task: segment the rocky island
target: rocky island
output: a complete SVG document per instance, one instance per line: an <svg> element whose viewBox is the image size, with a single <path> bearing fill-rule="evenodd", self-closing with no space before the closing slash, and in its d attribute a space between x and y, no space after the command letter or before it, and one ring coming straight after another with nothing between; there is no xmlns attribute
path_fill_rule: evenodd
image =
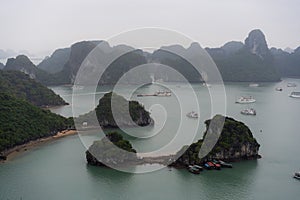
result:
<svg viewBox="0 0 300 200"><path fill-rule="evenodd" d="M217 127L209 126L211 121L210 119L205 122L207 129L204 134L203 138L194 143L189 146L183 147L182 151L186 151L171 165L178 167L184 167L196 164L201 165L207 161L218 160L229 162L245 160L251 160L261 158L261 157L258 153L260 145L253 136L251 130L243 123L236 120L232 118L226 117L224 125L219 138L216 144L210 153L201 159L199 158L199 154L200 148L206 148L203 145L209 129L211 129L212 135L216 131ZM217 115L214 118L214 120L222 120L223 116Z"/></svg>
<svg viewBox="0 0 300 200"><path fill-rule="evenodd" d="M87 124L88 127L92 127L99 124L101 126L107 128L129 127L140 126L145 126L150 125L154 123L153 119L150 116L150 112L146 111L144 107L136 101L128 101L123 97L112 92L108 92L99 101L98 106L92 111L84 115L82 115L75 119L76 123L81 125L82 124ZM111 106L113 101L114 108L113 110L116 116L113 116L112 107ZM95 113L97 117L97 120L94 119ZM129 107L129 112L130 116L128 116L128 105Z"/></svg>
<svg viewBox="0 0 300 200"><path fill-rule="evenodd" d="M134 162L134 164L137 160L136 151L132 146L129 141L125 140L122 135L116 132L112 132L105 135L107 136L102 139L103 140L96 141L92 144L86 152L86 156L87 162L91 165L97 166L116 165L124 164Z"/></svg>

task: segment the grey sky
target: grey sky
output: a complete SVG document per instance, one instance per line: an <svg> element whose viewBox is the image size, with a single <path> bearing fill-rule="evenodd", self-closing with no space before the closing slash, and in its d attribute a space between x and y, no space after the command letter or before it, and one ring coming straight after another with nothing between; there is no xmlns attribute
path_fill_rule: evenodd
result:
<svg viewBox="0 0 300 200"><path fill-rule="evenodd" d="M185 34L196 40L204 47L218 47L231 40L243 41L250 30L260 28L266 35L269 46L284 48L288 46L294 48L300 46L300 1L296 0L146 0L49 0L0 0L0 49L26 50L37 55L45 55L60 47L67 47L78 40L105 39L120 32L141 27L161 27L175 30Z"/></svg>

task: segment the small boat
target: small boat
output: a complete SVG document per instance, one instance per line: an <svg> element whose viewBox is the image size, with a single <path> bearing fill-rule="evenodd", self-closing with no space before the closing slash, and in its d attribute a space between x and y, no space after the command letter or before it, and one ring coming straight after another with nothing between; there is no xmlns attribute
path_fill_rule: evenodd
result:
<svg viewBox="0 0 300 200"><path fill-rule="evenodd" d="M227 163L223 161L220 160L218 161L221 166L225 168L233 168L232 164Z"/></svg>
<svg viewBox="0 0 300 200"><path fill-rule="evenodd" d="M211 162L207 162L207 163L210 167L211 168L215 168L215 165Z"/></svg>
<svg viewBox="0 0 300 200"><path fill-rule="evenodd" d="M211 163L214 165L214 169L219 170L221 170L221 166L218 162L214 161Z"/></svg>
<svg viewBox="0 0 300 200"><path fill-rule="evenodd" d="M247 104L256 102L256 101L252 96L246 97L243 96L239 98L236 102L236 103L243 104Z"/></svg>
<svg viewBox="0 0 300 200"><path fill-rule="evenodd" d="M203 171L203 167L202 167L198 165L193 165L194 168L199 170L202 171Z"/></svg>
<svg viewBox="0 0 300 200"><path fill-rule="evenodd" d="M170 97L171 95L171 91L158 91L154 93L154 96L163 97Z"/></svg>
<svg viewBox="0 0 300 200"><path fill-rule="evenodd" d="M249 83L249 87L259 87L259 84L255 83L251 83L250 85Z"/></svg>
<svg viewBox="0 0 300 200"><path fill-rule="evenodd" d="M295 87L298 86L294 83L289 83L288 82L287 87Z"/></svg>
<svg viewBox="0 0 300 200"><path fill-rule="evenodd" d="M295 98L300 98L300 92L292 92L290 95L290 97Z"/></svg>
<svg viewBox="0 0 300 200"><path fill-rule="evenodd" d="M295 178L299 180L300 180L300 172L296 172L294 175L294 179Z"/></svg>
<svg viewBox="0 0 300 200"><path fill-rule="evenodd" d="M192 165L189 165L188 167L188 171L194 174L200 174L200 170L196 168Z"/></svg>
<svg viewBox="0 0 300 200"><path fill-rule="evenodd" d="M274 90L278 91L282 91L284 90L280 87L278 87Z"/></svg>
<svg viewBox="0 0 300 200"><path fill-rule="evenodd" d="M245 109L241 111L241 114L246 115L251 115L255 116L256 114L256 110L255 110L252 108L248 109Z"/></svg>
<svg viewBox="0 0 300 200"><path fill-rule="evenodd" d="M199 117L198 113L197 113L193 111L188 113L187 114L186 116L190 118L198 118Z"/></svg>
<svg viewBox="0 0 300 200"><path fill-rule="evenodd" d="M211 168L211 166L207 163L205 163L204 166L205 169L210 170Z"/></svg>

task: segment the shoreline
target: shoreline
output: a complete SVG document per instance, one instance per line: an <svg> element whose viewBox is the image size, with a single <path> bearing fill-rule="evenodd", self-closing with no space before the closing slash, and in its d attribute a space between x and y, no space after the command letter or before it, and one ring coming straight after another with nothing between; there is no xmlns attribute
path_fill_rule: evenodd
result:
<svg viewBox="0 0 300 200"><path fill-rule="evenodd" d="M47 137L42 138L28 142L24 144L16 146L12 148L2 152L2 155L6 157L6 160L0 160L0 164L3 163L10 161L20 154L35 148L36 147L40 145L46 144L46 143L57 140L64 137L77 134L77 130L64 130L60 132L59 132L55 135Z"/></svg>

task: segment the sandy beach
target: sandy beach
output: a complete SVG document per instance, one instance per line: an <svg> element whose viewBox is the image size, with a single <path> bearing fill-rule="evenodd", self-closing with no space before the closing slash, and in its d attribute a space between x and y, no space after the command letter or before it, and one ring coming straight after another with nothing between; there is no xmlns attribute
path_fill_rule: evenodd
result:
<svg viewBox="0 0 300 200"><path fill-rule="evenodd" d="M10 149L3 152L3 155L6 156L6 160L0 160L0 163L4 163L4 162L12 160L14 157L23 152L25 152L35 147L46 143L52 141L68 136L77 134L77 131L75 130L63 130L65 131L58 132L56 135L48 137L42 138L32 141L29 142L25 144L19 145L15 147Z"/></svg>

